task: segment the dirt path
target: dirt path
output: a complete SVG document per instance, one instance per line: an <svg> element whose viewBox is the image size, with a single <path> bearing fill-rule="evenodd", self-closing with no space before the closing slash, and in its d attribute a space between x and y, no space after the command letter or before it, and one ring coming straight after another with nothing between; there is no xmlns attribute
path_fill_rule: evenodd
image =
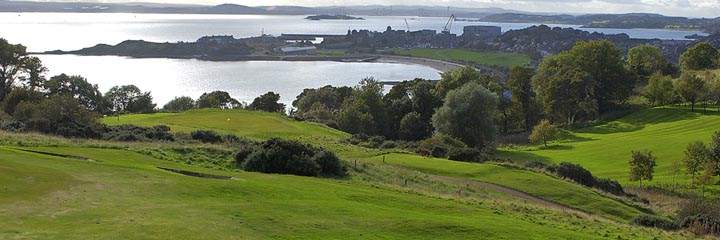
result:
<svg viewBox="0 0 720 240"><path fill-rule="evenodd" d="M492 189L509 195L525 199L552 209L558 210L564 212L576 214L588 218L608 221L612 221L611 220L579 210L566 206L535 197L525 193L515 190L501 186L489 183L484 182L474 181L466 179L449 177L445 176L429 175L431 177L435 179L440 180L471 185Z"/></svg>

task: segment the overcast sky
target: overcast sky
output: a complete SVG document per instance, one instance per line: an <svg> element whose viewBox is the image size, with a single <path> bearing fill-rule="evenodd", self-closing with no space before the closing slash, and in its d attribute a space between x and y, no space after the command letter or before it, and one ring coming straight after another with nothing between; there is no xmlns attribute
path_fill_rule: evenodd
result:
<svg viewBox="0 0 720 240"><path fill-rule="evenodd" d="M526 11L539 12L566 13L618 13L641 12L657 13L674 16L701 17L720 17L720 0L347 0L343 1L337 0L93 0L105 2L126 2L130 1L151 2L180 3L211 4L232 3L252 6L267 5L327 6L348 5L417 5L440 6L473 7L494 7Z"/></svg>

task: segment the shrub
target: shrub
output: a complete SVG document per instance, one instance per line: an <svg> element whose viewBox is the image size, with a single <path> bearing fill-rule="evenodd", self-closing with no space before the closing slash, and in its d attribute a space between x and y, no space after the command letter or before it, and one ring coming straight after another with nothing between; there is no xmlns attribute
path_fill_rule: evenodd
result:
<svg viewBox="0 0 720 240"><path fill-rule="evenodd" d="M240 168L251 153L258 149L257 148L256 146L248 145L243 145L238 152L234 155L235 163L236 167Z"/></svg>
<svg viewBox="0 0 720 240"><path fill-rule="evenodd" d="M687 229L697 234L705 234L720 235L720 202L716 200L696 199L685 205L678 213L676 217L679 227Z"/></svg>
<svg viewBox="0 0 720 240"><path fill-rule="evenodd" d="M448 151L448 159L451 160L467 162L479 162L483 161L482 154L479 149L473 148L453 148Z"/></svg>
<svg viewBox="0 0 720 240"><path fill-rule="evenodd" d="M345 176L345 170L342 166L339 159L331 152L298 142L274 138L268 140L248 155L242 164L244 170L248 171L268 173L290 174L304 176ZM239 153L236 157L236 162L242 157Z"/></svg>
<svg viewBox="0 0 720 240"><path fill-rule="evenodd" d="M207 130L197 130L192 132L191 133L191 137L193 140L197 140L202 142L205 143L217 143L221 141L222 141L222 136L221 136L217 133L215 131Z"/></svg>
<svg viewBox="0 0 720 240"><path fill-rule="evenodd" d="M604 191L608 193L620 196L626 194L621 184L615 180L603 178L595 178L594 184L594 188Z"/></svg>
<svg viewBox="0 0 720 240"><path fill-rule="evenodd" d="M174 135L170 132L170 128L164 125L160 125L152 127L147 128L134 125L119 125L117 126L111 126L106 128L102 138L106 140L125 141L175 141Z"/></svg>
<svg viewBox="0 0 720 240"><path fill-rule="evenodd" d="M640 215L631 220L631 223L640 226L657 228L667 230L677 230L678 228L677 224L672 221L668 219L656 216L648 215Z"/></svg>
<svg viewBox="0 0 720 240"><path fill-rule="evenodd" d="M557 175L563 178L569 179L579 184L589 187L593 187L595 179L592 174L581 166L577 164L568 163L563 161L557 168Z"/></svg>

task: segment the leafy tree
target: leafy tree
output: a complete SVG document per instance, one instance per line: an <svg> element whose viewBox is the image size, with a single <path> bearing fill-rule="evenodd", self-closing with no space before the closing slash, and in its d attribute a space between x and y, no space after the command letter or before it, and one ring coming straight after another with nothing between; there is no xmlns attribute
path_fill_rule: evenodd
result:
<svg viewBox="0 0 720 240"><path fill-rule="evenodd" d="M495 140L496 128L493 117L495 115L497 107L497 95L491 92L477 83L469 83L459 89L450 91L445 98L444 105L437 110L432 118L432 123L438 133L445 134L458 138L470 146L481 148L488 147Z"/></svg>
<svg viewBox="0 0 720 240"><path fill-rule="evenodd" d="M540 65L538 74L533 79L533 84L536 88L539 100L543 103L544 111L554 119L570 124L574 123L577 119L593 119L598 113L598 100L596 96L596 88L598 84L591 75L571 65L572 59L567 55L552 55L545 59Z"/></svg>
<svg viewBox="0 0 720 240"><path fill-rule="evenodd" d="M43 86L46 80L44 75L48 70L44 65L43 67L41 60L37 57L27 57L24 62L24 65L26 76L20 76L21 81L25 82L26 86L32 90L34 90Z"/></svg>
<svg viewBox="0 0 720 240"><path fill-rule="evenodd" d="M707 42L700 42L683 53L680 58L680 62L682 69L692 70L696 70L715 69L719 67L720 53L711 45Z"/></svg>
<svg viewBox="0 0 720 240"><path fill-rule="evenodd" d="M50 78L44 85L48 95L65 95L70 96L78 100L79 102L90 110L96 112L101 112L105 111L104 106L105 106L103 97L97 86L90 83L86 79L79 75L71 76L65 74L61 74Z"/></svg>
<svg viewBox="0 0 720 240"><path fill-rule="evenodd" d="M715 131L711 137L711 141L709 145L709 160L719 168L720 168L720 131ZM720 174L720 169L717 170L715 174L716 175Z"/></svg>
<svg viewBox="0 0 720 240"><path fill-rule="evenodd" d="M292 105L298 109L298 113L301 115L310 110L315 103L320 103L326 106L332 113L338 112L345 99L352 95L353 89L350 87L334 87L329 85L316 89L304 89L302 93L293 101Z"/></svg>
<svg viewBox="0 0 720 240"><path fill-rule="evenodd" d="M640 181L640 187L642 187L642 180L646 180L651 181L653 178L654 169L656 165L656 158L652 154L652 152L646 150L644 151L632 151L632 156L629 162L630 168L630 181Z"/></svg>
<svg viewBox="0 0 720 240"><path fill-rule="evenodd" d="M545 119L540 121L540 123L535 126L529 138L530 142L538 142L542 141L545 147L547 147L547 141L551 141L557 139L559 132L557 126L550 123L550 121Z"/></svg>
<svg viewBox="0 0 720 240"><path fill-rule="evenodd" d="M333 114L327 106L320 102L315 102L309 110L309 111L305 112L304 117L311 120L315 120L321 122L325 122L333 120L334 118Z"/></svg>
<svg viewBox="0 0 720 240"><path fill-rule="evenodd" d="M23 87L15 87L6 97L0 104L0 108L2 108L4 112L10 115L14 113L16 106L22 102L38 102L44 99L45 96L41 92L27 88Z"/></svg>
<svg viewBox="0 0 720 240"><path fill-rule="evenodd" d="M633 48L629 50L626 61L630 70L642 77L648 77L652 75L660 72L667 66L667 62L663 56L662 50L659 47L646 45L642 45Z"/></svg>
<svg viewBox="0 0 720 240"><path fill-rule="evenodd" d="M536 108L535 99L535 93L532 86L532 79L535 73L535 69L523 67L513 67L510 72L509 77L508 85L511 95L510 105L512 115L520 119L521 121L521 129L528 129L532 124L533 120L535 117Z"/></svg>
<svg viewBox="0 0 720 240"><path fill-rule="evenodd" d="M102 130L103 126L99 121L99 116L81 105L77 100L67 95L55 95L35 102L24 101L17 105L13 114L13 118L24 123L27 130L50 134L54 134L69 137L91 138L98 137Z"/></svg>
<svg viewBox="0 0 720 240"><path fill-rule="evenodd" d="M249 106L250 109L257 111L264 111L269 112L284 113L285 109L285 104L279 103L280 95L273 92L269 92L262 95L254 99L254 100Z"/></svg>
<svg viewBox="0 0 720 240"><path fill-rule="evenodd" d="M704 197L705 190L705 186L712 183L713 177L717 172L718 170L718 166L712 161L708 161L703 165L703 169L697 179L698 183L702 185L702 196Z"/></svg>
<svg viewBox="0 0 720 240"><path fill-rule="evenodd" d="M660 73L656 73L651 76L648 82L648 85L644 88L643 92L643 96L649 100L652 105L663 106L674 101L675 97L675 89L673 85L673 82L670 76L665 76Z"/></svg>
<svg viewBox="0 0 720 240"><path fill-rule="evenodd" d="M357 134L361 133L371 135L375 132L375 122L372 115L369 111L369 108L363 100L347 100L343 105L342 110L338 114L336 118L337 123L340 130L353 134Z"/></svg>
<svg viewBox="0 0 720 240"><path fill-rule="evenodd" d="M442 106L442 100L437 97L433 91L434 85L429 81L421 79L416 79L412 81L406 81L396 85L383 97L383 99L388 117L387 125L389 126L387 130L386 137L392 139L397 139L400 135L400 127L402 119L408 114L412 112L418 113L422 121L429 123L436 108Z"/></svg>
<svg viewBox="0 0 720 240"><path fill-rule="evenodd" d="M685 153L685 157L683 160L687 173L692 175L692 185L694 186L696 174L702 170L707 160L709 153L708 149L705 144L701 141L696 141L688 145Z"/></svg>
<svg viewBox="0 0 720 240"><path fill-rule="evenodd" d="M28 55L26 51L26 47L20 44L10 44L6 39L0 38L0 101L4 100L5 96L11 92L14 85L20 74L21 74L26 70L28 61Z"/></svg>
<svg viewBox="0 0 720 240"><path fill-rule="evenodd" d="M695 105L698 101L705 99L709 94L705 81L692 74L683 74L680 79L675 82L675 88L679 96L686 102L690 102L691 106L691 111L694 111Z"/></svg>
<svg viewBox="0 0 720 240"><path fill-rule="evenodd" d="M133 100L130 102L127 108L127 111L131 113L151 113L155 112L155 110L156 104L153 103L153 99L150 92L144 92L138 96Z"/></svg>
<svg viewBox="0 0 720 240"><path fill-rule="evenodd" d="M196 103L195 102L192 98L185 96L181 96L183 97L177 97L170 101L164 105L163 110L173 112L183 112L194 108Z"/></svg>
<svg viewBox="0 0 720 240"><path fill-rule="evenodd" d="M413 141L418 141L426 138L430 135L429 126L428 122L423 120L419 113L416 112L412 112L405 115L401 120L399 129L400 139L404 140Z"/></svg>
<svg viewBox="0 0 720 240"><path fill-rule="evenodd" d="M111 107L111 110L117 113L148 113L154 111L155 106L152 102L152 98L149 92L142 92L137 86L131 85L126 85L122 86L116 86L110 89L105 95L105 101L109 103Z"/></svg>
<svg viewBox="0 0 720 240"><path fill-rule="evenodd" d="M241 104L235 99L231 97L229 93L222 91L214 91L209 93L203 93L196 102L198 108L210 108L229 109L233 109L241 107Z"/></svg>
<svg viewBox="0 0 720 240"><path fill-rule="evenodd" d="M481 82L481 76L474 67L470 66L466 66L455 70L446 72L441 74L441 80L436 84L437 93L440 98L444 98L449 91L460 88L466 84L472 82Z"/></svg>
<svg viewBox="0 0 720 240"><path fill-rule="evenodd" d="M635 77L625 68L621 49L617 48L613 43L607 40L599 40L601 41L581 42L577 43L571 50L565 53L560 53L569 55L568 61L562 63L576 68L585 73L594 80L597 85L594 95L597 101L599 112L603 113L611 110L612 104L620 103L626 101L631 94L635 84Z"/></svg>

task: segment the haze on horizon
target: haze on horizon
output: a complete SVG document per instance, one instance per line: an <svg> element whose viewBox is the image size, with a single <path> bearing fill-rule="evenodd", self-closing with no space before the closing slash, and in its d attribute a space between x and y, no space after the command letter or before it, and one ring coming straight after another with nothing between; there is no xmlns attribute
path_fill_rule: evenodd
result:
<svg viewBox="0 0 720 240"><path fill-rule="evenodd" d="M149 2L183 4L192 4L213 5L229 3L253 6L291 5L298 6L346 6L369 5L403 5L444 6L470 8L483 8L492 7L532 12L577 14L598 13L656 13L671 16L681 16L697 18L703 17L710 18L720 17L720 0L347 0L343 1L337 0L215 0L50 0L70 2L74 1L85 2Z"/></svg>

